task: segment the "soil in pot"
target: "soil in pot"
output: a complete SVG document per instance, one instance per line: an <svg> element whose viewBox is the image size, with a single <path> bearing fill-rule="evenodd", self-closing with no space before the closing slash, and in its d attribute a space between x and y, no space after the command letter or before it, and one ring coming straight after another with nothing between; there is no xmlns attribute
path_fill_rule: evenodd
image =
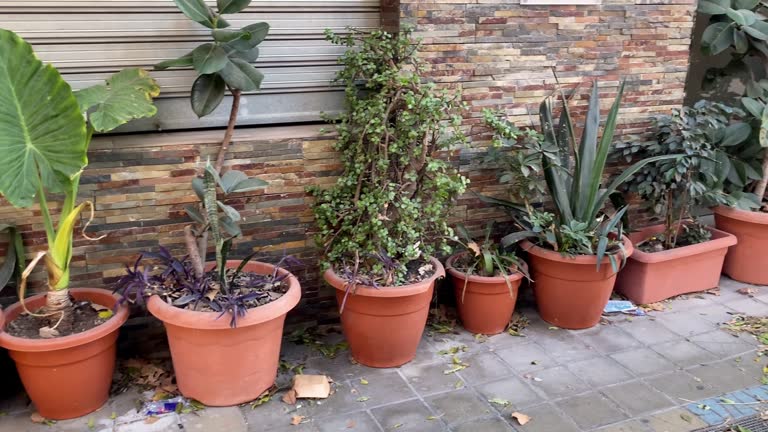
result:
<svg viewBox="0 0 768 432"><path fill-rule="evenodd" d="M384 368L401 366L414 358L425 327L436 279L444 277L444 268L438 260L432 259L428 265L414 265L412 269L413 275L418 281L413 283L397 286L370 285L356 284L354 292L347 295L349 275L339 275L329 268L324 274L325 280L336 289L336 295L339 306L343 305L341 312L342 327L354 359L365 366Z"/></svg>
<svg viewBox="0 0 768 432"><path fill-rule="evenodd" d="M72 320L71 324L65 328L56 328L58 334L57 337L61 337L79 333L92 329L104 323L112 316L112 312L110 308L87 301L76 301L72 298L73 308L69 311L72 315ZM24 313L13 320L7 323L5 330L9 334L16 337L31 339L41 339L40 328L51 325L51 318L47 317L35 316ZM33 311L34 314L45 314L45 308L41 308ZM57 316L53 316L53 325L57 319Z"/></svg>
<svg viewBox="0 0 768 432"><path fill-rule="evenodd" d="M519 288L523 275L511 269L507 278L501 275L491 276L467 275L469 258L465 255L454 255L446 263L447 269L451 277L454 288L459 316L464 327L470 332L489 335L498 334L505 330L511 319L517 298Z"/></svg>

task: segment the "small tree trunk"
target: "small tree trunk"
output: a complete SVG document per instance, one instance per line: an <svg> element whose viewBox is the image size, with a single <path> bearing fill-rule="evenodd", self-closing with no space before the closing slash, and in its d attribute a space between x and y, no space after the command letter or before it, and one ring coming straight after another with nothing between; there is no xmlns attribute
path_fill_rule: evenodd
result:
<svg viewBox="0 0 768 432"><path fill-rule="evenodd" d="M201 253L198 248L198 244L194 234L193 234L191 226L188 225L184 227L184 233L185 241L188 252L195 275L199 278L204 274L204 257L201 258Z"/></svg>
<svg viewBox="0 0 768 432"><path fill-rule="evenodd" d="M72 312L74 307L71 301L68 288L56 290L48 290L46 297L46 304L43 310L47 318L48 327L55 329L62 334L66 334L71 333L74 323L74 316Z"/></svg>
<svg viewBox="0 0 768 432"><path fill-rule="evenodd" d="M236 89L230 89L233 97L233 100L230 115L224 138L221 144L215 166L216 171L220 173L222 169L233 133L238 113L240 102L241 91Z"/></svg>
<svg viewBox="0 0 768 432"><path fill-rule="evenodd" d="M766 188L768 185L768 149L766 149L762 165L762 179L757 183L755 187L754 192L762 202L765 197Z"/></svg>

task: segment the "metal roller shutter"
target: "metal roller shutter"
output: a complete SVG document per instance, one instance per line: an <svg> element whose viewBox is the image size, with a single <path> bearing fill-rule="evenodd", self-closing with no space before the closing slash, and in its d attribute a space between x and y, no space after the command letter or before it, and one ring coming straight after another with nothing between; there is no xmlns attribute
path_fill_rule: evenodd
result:
<svg viewBox="0 0 768 432"><path fill-rule="evenodd" d="M17 32L33 45L40 58L55 65L75 89L97 83L124 67L142 67L149 70L156 62L184 55L199 43L209 39L208 30L184 17L176 8L172 0L0 0L0 27ZM336 112L342 107L342 92L329 83L337 70L336 59L343 50L324 41L323 32L326 27L342 32L346 27L375 28L380 22L379 0L338 0L321 2L304 0L255 1L243 13L226 17L234 28L261 21L268 22L272 28L268 37L262 44L261 57L256 63L265 75L262 91L243 97L238 124L270 124L318 120L320 112ZM154 119L130 123L121 131L182 129L225 126L231 101L227 98L215 112L198 120L189 107L188 93L196 73L191 70L151 71L161 85L162 93L157 102L159 113Z"/></svg>

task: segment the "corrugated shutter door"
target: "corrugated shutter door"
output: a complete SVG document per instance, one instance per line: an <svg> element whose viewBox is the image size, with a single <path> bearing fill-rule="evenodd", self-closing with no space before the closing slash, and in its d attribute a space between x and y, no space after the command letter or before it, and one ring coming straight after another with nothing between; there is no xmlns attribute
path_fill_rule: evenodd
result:
<svg viewBox="0 0 768 432"><path fill-rule="evenodd" d="M75 89L97 83L124 67L141 67L151 70L151 66L159 61L184 55L201 42L209 39L208 30L184 17L176 8L172 0L0 0L0 27L17 32L33 45L40 58L55 65ZM329 83L338 69L336 59L343 50L324 41L323 32L327 27L342 32L346 27L377 28L380 19L379 0L342 0L326 1L284 0L280 1L255 1L242 13L226 17L234 28L261 21L268 22L271 27L270 35L261 45L261 55L256 64L266 76L261 91L243 97L238 124L270 124L318 120L320 112L337 112L342 106L342 92ZM226 122L231 101L228 97L215 112L198 120L189 107L189 89L196 75L192 70L151 71L162 87L162 96L157 102L160 112L156 118L132 123L122 130L161 130L224 126Z"/></svg>

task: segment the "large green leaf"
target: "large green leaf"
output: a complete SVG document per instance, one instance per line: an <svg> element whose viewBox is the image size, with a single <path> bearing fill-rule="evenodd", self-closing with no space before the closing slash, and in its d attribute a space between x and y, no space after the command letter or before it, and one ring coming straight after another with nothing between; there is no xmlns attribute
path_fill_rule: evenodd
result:
<svg viewBox="0 0 768 432"><path fill-rule="evenodd" d="M52 65L44 65L34 54L31 46L13 32L0 29L0 115L0 192L13 206L24 207L32 204L41 181L43 188L62 191L70 179L80 172L87 163L86 155L88 140L85 120L80 110L76 99L69 86Z"/></svg>
<svg viewBox="0 0 768 432"><path fill-rule="evenodd" d="M251 2L251 0L217 0L217 7L220 14L230 14L239 12L246 8Z"/></svg>
<svg viewBox="0 0 768 432"><path fill-rule="evenodd" d="M763 111L761 118L761 123L759 131L759 142L760 146L764 148L768 148L768 105Z"/></svg>
<svg viewBox="0 0 768 432"><path fill-rule="evenodd" d="M154 70L164 70L168 68L175 67L188 67L193 66L193 61L192 52L178 58L164 61L154 65Z"/></svg>
<svg viewBox="0 0 768 432"><path fill-rule="evenodd" d="M705 14L716 15L725 14L727 10L730 6L730 0L701 0L698 5L698 11Z"/></svg>
<svg viewBox="0 0 768 432"><path fill-rule="evenodd" d="M266 37L270 28L269 24L263 22L247 25L239 31L244 32L249 36L234 39L227 44L238 51L247 51L259 45Z"/></svg>
<svg viewBox="0 0 768 432"><path fill-rule="evenodd" d="M211 74L219 71L227 65L228 60L226 51L219 45L211 43L205 43L194 49L192 53L193 63L194 68L201 74Z"/></svg>
<svg viewBox="0 0 768 432"><path fill-rule="evenodd" d="M764 109L764 105L759 101L752 98L747 97L743 97L741 100L745 108L756 118L761 118L763 114Z"/></svg>
<svg viewBox="0 0 768 432"><path fill-rule="evenodd" d="M151 100L159 95L160 89L155 81L146 71L136 68L131 68L123 70L109 78L104 85L97 85L77 91L75 95L80 105L80 109L85 113L92 109L88 118L94 129L99 132L107 132L134 119L154 116L157 111Z"/></svg>
<svg viewBox="0 0 768 432"><path fill-rule="evenodd" d="M724 146L732 146L740 144L746 140L751 135L752 129L748 123L735 123L730 125L725 128L725 136L721 143Z"/></svg>
<svg viewBox="0 0 768 432"><path fill-rule="evenodd" d="M225 89L225 81L217 74L208 74L204 75L200 75L193 84L191 94L191 107L198 117L202 117L209 114L218 107L224 97Z"/></svg>
<svg viewBox="0 0 768 432"><path fill-rule="evenodd" d="M716 55L730 47L734 41L734 36L732 30L734 23L729 24L722 22L716 22L716 23L709 25L705 30L702 36L702 47L708 55Z"/></svg>
<svg viewBox="0 0 768 432"><path fill-rule="evenodd" d="M193 21L200 23L210 28L214 28L214 12L207 6L203 0L174 0L174 1L183 14Z"/></svg>
<svg viewBox="0 0 768 432"><path fill-rule="evenodd" d="M585 217L589 213L591 204L595 200L599 182L596 186L593 182L593 175L602 176L602 169L596 165L599 161L598 136L600 125L599 87L596 80L593 84L592 93L590 97L581 141L578 151L578 163L573 176L574 186L571 203L575 203L574 216L577 220L586 222Z"/></svg>
<svg viewBox="0 0 768 432"><path fill-rule="evenodd" d="M734 2L734 6L738 9L746 9L751 10L757 6L760 2L760 0L735 0Z"/></svg>
<svg viewBox="0 0 768 432"><path fill-rule="evenodd" d="M262 73L249 63L243 60L237 59L229 59L228 63L219 73L230 87L244 91L251 91L259 89L264 77Z"/></svg>

